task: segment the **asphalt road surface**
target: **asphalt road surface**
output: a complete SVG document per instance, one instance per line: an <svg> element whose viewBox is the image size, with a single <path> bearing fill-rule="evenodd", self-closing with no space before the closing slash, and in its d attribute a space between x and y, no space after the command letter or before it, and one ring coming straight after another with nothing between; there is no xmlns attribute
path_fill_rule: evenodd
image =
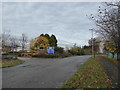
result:
<svg viewBox="0 0 120 90"><path fill-rule="evenodd" d="M52 59L28 58L19 58L26 61L24 62L26 63L12 67L7 68L3 68L2 71L2 87L5 88L58 88L75 73L80 66L87 61L87 59L91 56L75 56L73 57Z"/></svg>

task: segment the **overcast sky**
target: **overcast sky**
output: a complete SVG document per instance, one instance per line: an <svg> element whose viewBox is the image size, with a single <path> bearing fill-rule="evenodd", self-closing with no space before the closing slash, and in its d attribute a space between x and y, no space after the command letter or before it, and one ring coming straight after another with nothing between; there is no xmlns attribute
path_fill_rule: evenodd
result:
<svg viewBox="0 0 120 90"><path fill-rule="evenodd" d="M34 38L38 36L43 33L54 34L58 40L58 44L62 44L67 45L71 43L71 46L74 42L75 43L80 46L81 45L87 45L88 43L88 41L91 37L91 31L90 33L89 29L96 27L95 26L94 22L90 21L88 16L85 15L96 14L98 8L101 3L99 2L89 2L91 3L85 2L75 2L77 3L69 2L25 2L17 2L12 3L8 2L10 3L3 3L2 6L2 15L3 15L2 19L3 29L6 29L11 31L11 34L15 35L19 37L22 34L20 33L25 33L27 34L29 38Z"/></svg>

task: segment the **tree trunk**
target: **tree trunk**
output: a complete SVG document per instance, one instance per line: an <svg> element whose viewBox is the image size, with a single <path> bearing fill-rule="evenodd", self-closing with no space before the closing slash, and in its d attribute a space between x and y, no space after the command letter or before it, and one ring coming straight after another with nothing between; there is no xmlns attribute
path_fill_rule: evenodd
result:
<svg viewBox="0 0 120 90"><path fill-rule="evenodd" d="M117 55L117 61L120 61L120 57L119 56L120 54L118 52Z"/></svg>
<svg viewBox="0 0 120 90"><path fill-rule="evenodd" d="M112 53L112 58L114 58L114 53Z"/></svg>

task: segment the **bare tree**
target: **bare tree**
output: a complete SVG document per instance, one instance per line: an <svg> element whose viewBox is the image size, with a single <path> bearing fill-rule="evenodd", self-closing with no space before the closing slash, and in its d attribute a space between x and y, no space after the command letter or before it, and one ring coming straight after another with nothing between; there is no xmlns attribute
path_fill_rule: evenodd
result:
<svg viewBox="0 0 120 90"><path fill-rule="evenodd" d="M2 47L2 51L6 53L6 52L10 52L11 50L14 51L15 48L17 50L17 48L19 45L18 40L19 42L18 38L11 34L10 35L10 30L3 30L2 34L0 35L1 45ZM15 47L13 50L13 46L15 46Z"/></svg>
<svg viewBox="0 0 120 90"><path fill-rule="evenodd" d="M12 51L16 50L17 52L17 47L19 47L20 46L18 41L19 41L17 37L13 36L11 36L10 39L10 45L12 49L11 48Z"/></svg>
<svg viewBox="0 0 120 90"><path fill-rule="evenodd" d="M106 5L105 9L102 9L100 6L98 10L98 15L96 16L94 16L91 14L90 18L95 21L96 24L98 28L99 29L95 31L100 34L105 37L105 38L114 42L117 49L117 54L120 53L120 2L116 2L114 3L105 3Z"/></svg>
<svg viewBox="0 0 120 90"><path fill-rule="evenodd" d="M26 50L25 49L25 47L28 41L27 35L23 33L22 34L22 35L20 39L21 44L22 48L22 51Z"/></svg>
<svg viewBox="0 0 120 90"><path fill-rule="evenodd" d="M9 43L10 45L9 39L11 35L10 36L10 31L8 30L3 30L2 34L0 36L1 41L2 45L2 51L5 52L9 51L10 50L6 48L10 48L10 47Z"/></svg>

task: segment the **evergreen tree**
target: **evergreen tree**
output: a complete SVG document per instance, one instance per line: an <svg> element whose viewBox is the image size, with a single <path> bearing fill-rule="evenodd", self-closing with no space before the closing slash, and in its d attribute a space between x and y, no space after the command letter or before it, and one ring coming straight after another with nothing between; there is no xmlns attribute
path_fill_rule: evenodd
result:
<svg viewBox="0 0 120 90"><path fill-rule="evenodd" d="M49 41L50 46L58 47L57 46L57 40L55 36L55 35L52 34Z"/></svg>
<svg viewBox="0 0 120 90"><path fill-rule="evenodd" d="M44 36L49 40L47 41L50 41L50 37L49 34L45 34Z"/></svg>
<svg viewBox="0 0 120 90"><path fill-rule="evenodd" d="M46 35L42 34L39 36L43 36L47 38L50 45L51 46L57 47L57 40L55 36L55 35L52 34L50 37L49 34L44 34Z"/></svg>
<svg viewBox="0 0 120 90"><path fill-rule="evenodd" d="M44 34L39 35L42 36L44 36Z"/></svg>

